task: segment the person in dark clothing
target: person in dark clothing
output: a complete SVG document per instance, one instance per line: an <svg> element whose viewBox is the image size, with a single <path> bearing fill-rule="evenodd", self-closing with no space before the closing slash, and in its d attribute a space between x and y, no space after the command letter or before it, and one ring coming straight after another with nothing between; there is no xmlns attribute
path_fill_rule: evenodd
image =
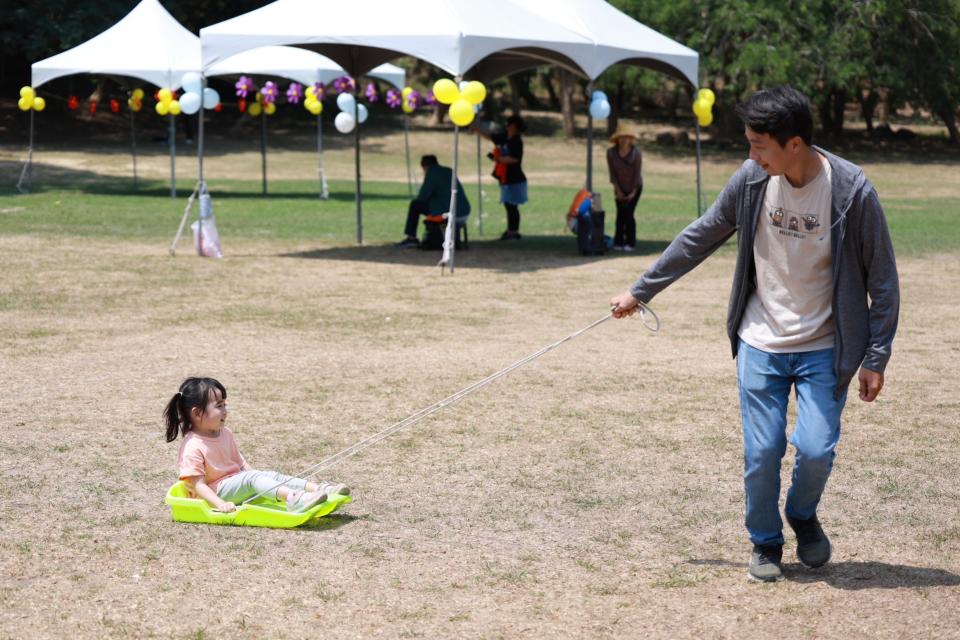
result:
<svg viewBox="0 0 960 640"><path fill-rule="evenodd" d="M424 179L417 196L409 205L404 233L406 237L396 245L403 248L418 247L417 229L421 215L428 216L446 213L450 211L451 193L452 169L440 165L436 155L424 155L421 159L421 166L424 172ZM470 213L470 205L462 186L457 179L457 217L462 218Z"/></svg>
<svg viewBox="0 0 960 640"><path fill-rule="evenodd" d="M643 189L642 168L642 154L635 144L637 139L635 133L621 122L610 138L612 146L607 151L606 157L611 181L614 187L617 212L614 240L614 251L634 251L636 246L636 230L635 211Z"/></svg>
<svg viewBox="0 0 960 640"><path fill-rule="evenodd" d="M526 131L526 126L522 116L514 115L506 119L506 133L489 133L476 129L477 133L491 140L497 146L488 156L495 164L493 175L500 182L500 201L504 205L507 216L507 229L501 236L500 240L519 239L520 216L519 205L526 203L528 199L527 180L522 168L523 148L522 133Z"/></svg>

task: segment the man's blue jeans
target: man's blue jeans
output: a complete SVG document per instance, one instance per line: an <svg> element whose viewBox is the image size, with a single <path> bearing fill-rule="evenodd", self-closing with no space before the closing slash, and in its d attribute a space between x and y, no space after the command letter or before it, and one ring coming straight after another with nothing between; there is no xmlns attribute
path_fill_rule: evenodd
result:
<svg viewBox="0 0 960 640"><path fill-rule="evenodd" d="M840 434L840 418L846 399L846 390L837 398L833 397L837 381L833 369L833 349L781 354L764 352L741 341L738 350L737 364L744 444L744 477L746 500L746 526L752 542L759 545L782 545L784 540L779 508L781 462L786 450L786 413L791 386L796 388L798 421L789 440L796 450L791 486L788 490L785 511L791 518L808 519L814 515L831 471Z"/></svg>

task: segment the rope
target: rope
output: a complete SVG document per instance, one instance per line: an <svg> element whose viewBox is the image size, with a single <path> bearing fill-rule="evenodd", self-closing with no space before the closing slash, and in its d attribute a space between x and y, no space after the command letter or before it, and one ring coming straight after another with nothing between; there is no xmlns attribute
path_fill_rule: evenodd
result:
<svg viewBox="0 0 960 640"><path fill-rule="evenodd" d="M523 358L487 377L464 388L436 403L411 415L396 423L297 473L294 478L308 479L323 470L374 445L401 430L412 425L444 408L453 404L522 366L553 350L612 318L611 313L604 316L585 327ZM638 307L640 318L646 328L653 332L660 331L660 317L649 307L640 301ZM246 504L266 494L271 493L286 483L286 480L260 492L240 504ZM645 316L649 313L654 319L654 325L648 324Z"/></svg>

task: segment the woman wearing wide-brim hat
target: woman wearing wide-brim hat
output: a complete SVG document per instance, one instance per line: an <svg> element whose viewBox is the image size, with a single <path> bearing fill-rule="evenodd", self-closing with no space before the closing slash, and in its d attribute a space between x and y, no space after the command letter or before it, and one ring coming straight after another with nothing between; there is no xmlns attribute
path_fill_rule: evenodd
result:
<svg viewBox="0 0 960 640"><path fill-rule="evenodd" d="M617 212L614 239L614 250L623 251L634 251L636 246L636 230L635 211L641 195L643 186L642 173L642 154L636 145L637 135L633 129L621 122L609 139L612 146L608 149L606 158L610 174L610 180L614 187Z"/></svg>

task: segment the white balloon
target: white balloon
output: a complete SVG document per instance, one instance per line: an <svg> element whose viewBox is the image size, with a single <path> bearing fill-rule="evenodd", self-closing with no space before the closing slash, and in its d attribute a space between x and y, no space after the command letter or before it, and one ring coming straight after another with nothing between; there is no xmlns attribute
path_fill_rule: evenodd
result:
<svg viewBox="0 0 960 640"><path fill-rule="evenodd" d="M203 82L201 75L195 72L187 72L182 76L181 84L184 92L190 93L201 94Z"/></svg>
<svg viewBox="0 0 960 640"><path fill-rule="evenodd" d="M354 110L356 102L354 97L352 94L344 92L338 95L337 100L337 104L340 110L352 114Z"/></svg>
<svg viewBox="0 0 960 640"><path fill-rule="evenodd" d="M359 123L364 123L367 119L369 114L366 106L362 104L357 104L357 115Z"/></svg>
<svg viewBox="0 0 960 640"><path fill-rule="evenodd" d="M200 94L191 92L186 92L179 99L181 111L186 114L193 114L198 112L201 106L202 100Z"/></svg>
<svg viewBox="0 0 960 640"><path fill-rule="evenodd" d="M350 133L354 128L356 124L352 115L344 111L343 111L335 116L335 128L341 133Z"/></svg>
<svg viewBox="0 0 960 640"><path fill-rule="evenodd" d="M603 91L599 90L594 90L591 95L591 102L598 100L609 100L607 95Z"/></svg>
<svg viewBox="0 0 960 640"><path fill-rule="evenodd" d="M592 102L589 108L590 115L595 119L605 119L609 116L611 109L609 102L604 99L599 99Z"/></svg>
<svg viewBox="0 0 960 640"><path fill-rule="evenodd" d="M204 108L208 109L212 109L221 101L217 91L211 88L205 88L203 91L202 103Z"/></svg>

